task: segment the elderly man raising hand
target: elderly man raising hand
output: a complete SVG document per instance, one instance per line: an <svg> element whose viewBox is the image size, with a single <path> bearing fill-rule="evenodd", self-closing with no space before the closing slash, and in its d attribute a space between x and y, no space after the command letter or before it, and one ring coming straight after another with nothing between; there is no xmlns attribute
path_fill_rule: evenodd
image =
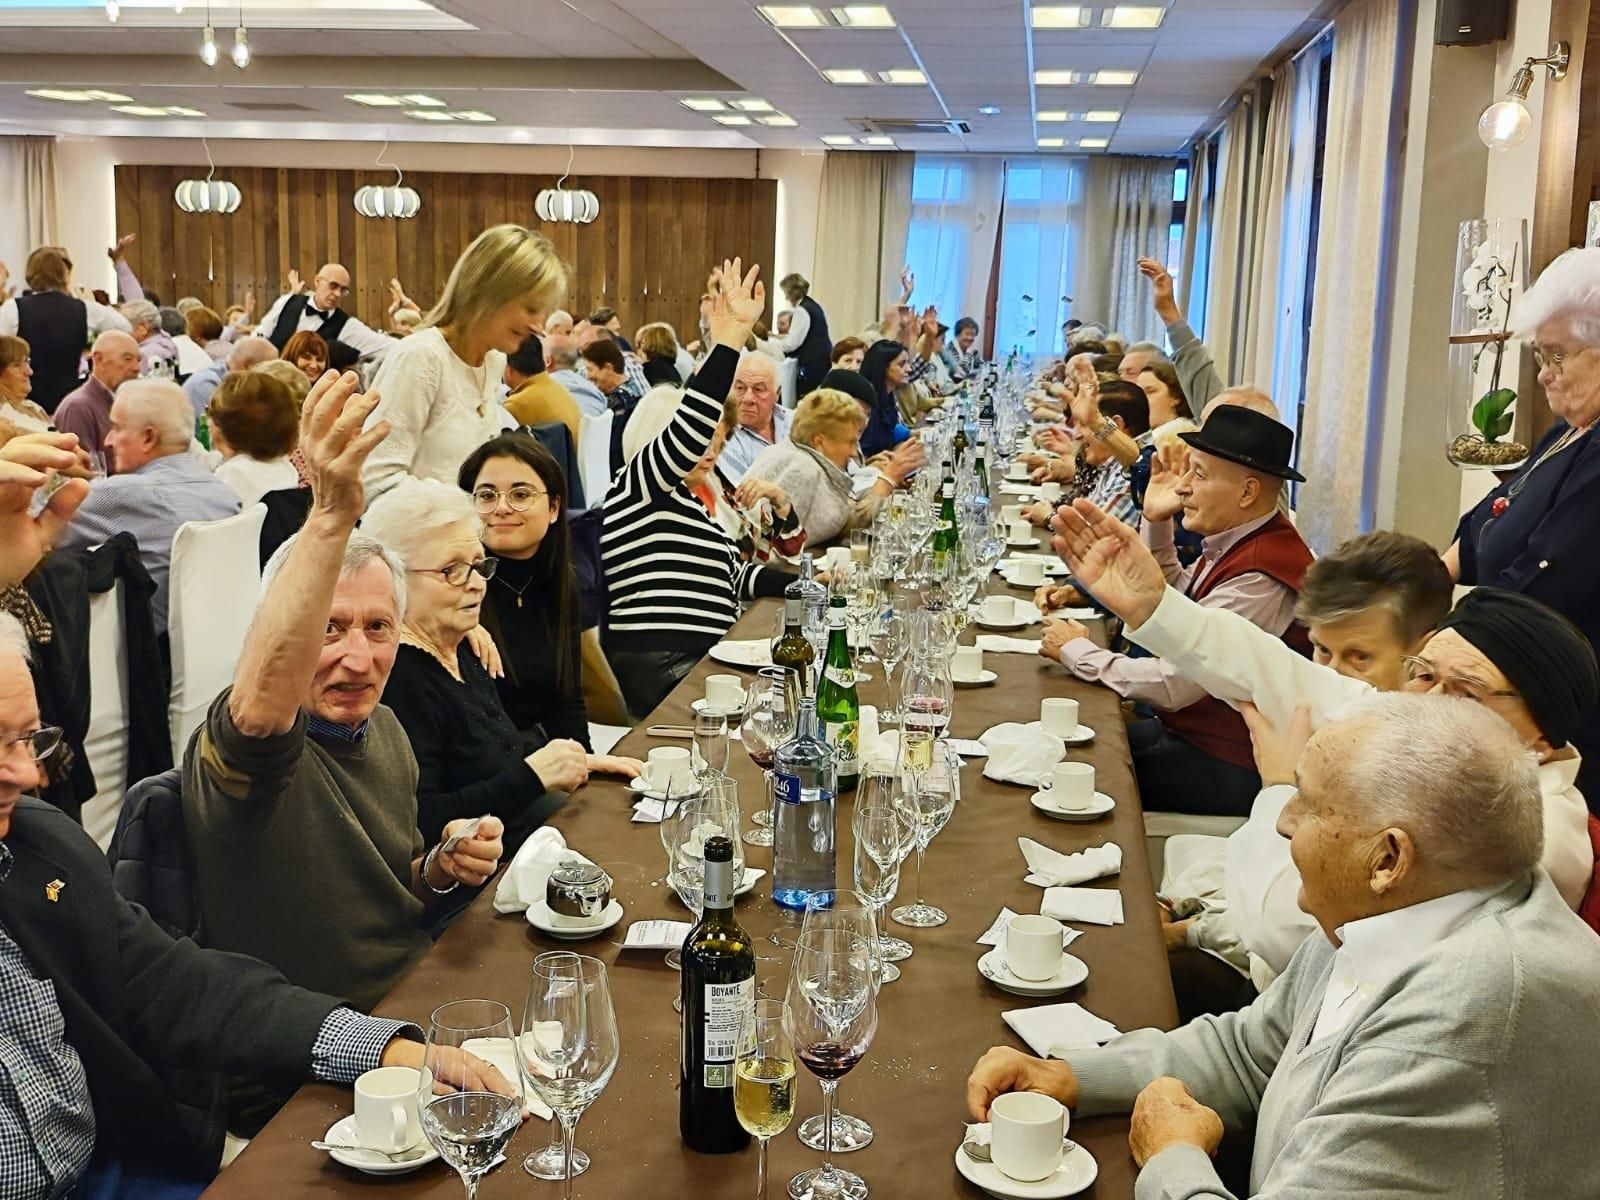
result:
<svg viewBox="0 0 1600 1200"><path fill-rule="evenodd" d="M995 1095L1014 1090L1046 1091L1084 1116L1132 1110L1131 1148L1141 1167L1138 1196L1217 1200L1230 1196L1209 1161L1223 1137L1255 1136L1248 1195L1261 1198L1317 1195L1584 1198L1594 1195L1592 1148L1600 1120L1555 1079L1589 1082L1600 1075L1600 942L1568 909L1538 864L1543 834L1536 764L1510 726L1485 706L1454 697L1388 694L1367 698L1350 715L1315 733L1298 760L1298 792L1279 820L1302 877L1301 902L1320 928L1256 1002L1240 1012L1198 1019L1171 1033L1145 1029L1055 1063L997 1047L982 1057L967 1082L973 1117L983 1120Z"/></svg>

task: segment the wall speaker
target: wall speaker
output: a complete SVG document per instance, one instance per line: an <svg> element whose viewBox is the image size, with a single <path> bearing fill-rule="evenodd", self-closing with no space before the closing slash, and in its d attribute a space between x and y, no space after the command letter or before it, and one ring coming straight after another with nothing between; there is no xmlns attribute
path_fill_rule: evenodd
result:
<svg viewBox="0 0 1600 1200"><path fill-rule="evenodd" d="M1480 45L1502 40L1508 36L1511 0L1438 0L1436 32L1436 45Z"/></svg>

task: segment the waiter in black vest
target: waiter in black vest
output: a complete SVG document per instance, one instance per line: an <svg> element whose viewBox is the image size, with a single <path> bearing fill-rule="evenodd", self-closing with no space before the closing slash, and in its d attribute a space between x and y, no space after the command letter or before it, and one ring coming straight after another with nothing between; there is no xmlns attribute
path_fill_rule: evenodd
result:
<svg viewBox="0 0 1600 1200"><path fill-rule="evenodd" d="M132 326L115 308L70 294L72 263L63 247L43 246L31 252L24 273L29 291L0 305L0 335L18 336L29 343L33 373L31 399L51 415L64 397L80 385L82 360L91 335L113 330L131 333Z"/></svg>
<svg viewBox="0 0 1600 1200"><path fill-rule="evenodd" d="M338 340L355 350L362 359L377 359L394 344L394 339L372 329L341 308L351 291L351 278L345 267L337 263L327 263L320 269L312 282L312 290L309 296L304 292L297 271L289 274L291 290L278 298L264 316L258 328L281 352L294 333L304 330L318 333L329 345Z"/></svg>
<svg viewBox="0 0 1600 1200"><path fill-rule="evenodd" d="M787 333L760 343L762 349L775 356L786 356L797 361L798 371L796 401L816 389L831 367L832 343L825 314L820 305L809 297L809 282L797 273L791 273L781 280L779 286L792 309L790 326Z"/></svg>

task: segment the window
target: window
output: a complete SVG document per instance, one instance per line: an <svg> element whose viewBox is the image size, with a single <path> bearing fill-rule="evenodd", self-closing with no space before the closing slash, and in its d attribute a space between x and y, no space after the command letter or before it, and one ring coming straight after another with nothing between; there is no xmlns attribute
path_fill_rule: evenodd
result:
<svg viewBox="0 0 1600 1200"><path fill-rule="evenodd" d="M1189 167L1185 164L1179 164L1174 171L1173 200L1166 259L1169 273L1176 279L1181 273L1183 236L1187 208Z"/></svg>
<svg viewBox="0 0 1600 1200"><path fill-rule="evenodd" d="M1315 91L1315 150L1310 172L1309 207L1301 322L1297 332L1299 336L1298 390L1295 399L1295 451L1297 460L1302 445L1306 399L1306 372L1309 354L1312 308L1322 205L1322 189L1328 129L1331 70L1332 35L1324 38L1321 46L1307 55L1306 70L1316 70Z"/></svg>
<svg viewBox="0 0 1600 1200"><path fill-rule="evenodd" d="M962 301L970 268L968 231L973 225L973 183L971 167L957 159L918 155L913 174L912 209L905 258L916 278L914 302L919 309L934 304L947 325L962 315Z"/></svg>
<svg viewBox="0 0 1600 1200"><path fill-rule="evenodd" d="M1084 168L1082 159L1046 158L1009 159L1006 166L1004 223L1000 236L1000 271L994 347L997 357L1014 349L1026 355L1049 355L1065 351L1062 325L1071 315L1074 259L1084 214Z"/></svg>

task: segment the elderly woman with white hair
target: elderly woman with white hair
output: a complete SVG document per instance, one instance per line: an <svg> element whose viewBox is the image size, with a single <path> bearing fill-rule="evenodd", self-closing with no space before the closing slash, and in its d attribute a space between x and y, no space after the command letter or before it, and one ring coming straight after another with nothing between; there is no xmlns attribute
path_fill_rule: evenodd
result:
<svg viewBox="0 0 1600 1200"><path fill-rule="evenodd" d="M142 378L176 379L179 355L177 344L163 328L161 321L161 312L157 305L147 300L135 300L121 305L120 312L132 327L132 335L139 344L142 364Z"/></svg>
<svg viewBox="0 0 1600 1200"><path fill-rule="evenodd" d="M1600 573L1593 561L1593 548L1600 537L1600 444L1591 432L1600 415L1600 248L1570 249L1551 263L1512 308L1512 331L1531 343L1539 380L1556 422L1534 449L1526 465L1462 517L1444 560L1458 583L1489 584L1529 594L1571 619L1600 652ZM1593 812L1600 812L1600 712L1595 712L1572 740L1585 761L1578 782Z"/></svg>
<svg viewBox="0 0 1600 1200"><path fill-rule="evenodd" d="M489 813L505 822L504 844L508 855L564 804L567 794L585 783L591 770L624 770L624 760L589 755L578 741L562 738L546 740L540 731L520 732L507 714L489 671L475 652L469 636L477 629L488 580L494 575L497 560L486 555L480 540L481 523L470 495L436 480L407 480L371 504L361 528L396 554L406 569L406 603L395 664L383 697L405 729L418 765L418 825L427 843L437 842L448 820Z"/></svg>
<svg viewBox="0 0 1600 1200"><path fill-rule="evenodd" d="M1298 760L1299 791L1278 822L1301 874L1300 902L1321 929L1297 951L1287 971L1242 1012L1200 1017L1176 1031L1138 1030L1097 1049L1063 1051L1063 1061L1042 1060L999 1046L981 1058L966 1084L973 1119L987 1120L995 1097L1018 1090L1049 1094L1081 1116L1132 1111L1130 1142L1141 1196L1231 1197L1210 1160L1224 1139L1254 1139L1248 1195L1262 1198L1313 1195L1586 1198L1594 1195L1593 1112L1580 1096L1600 1074L1600 941L1571 913L1539 866L1543 827L1536 764L1513 729L1489 708L1460 698L1390 694L1370 698L1313 737Z"/></svg>

